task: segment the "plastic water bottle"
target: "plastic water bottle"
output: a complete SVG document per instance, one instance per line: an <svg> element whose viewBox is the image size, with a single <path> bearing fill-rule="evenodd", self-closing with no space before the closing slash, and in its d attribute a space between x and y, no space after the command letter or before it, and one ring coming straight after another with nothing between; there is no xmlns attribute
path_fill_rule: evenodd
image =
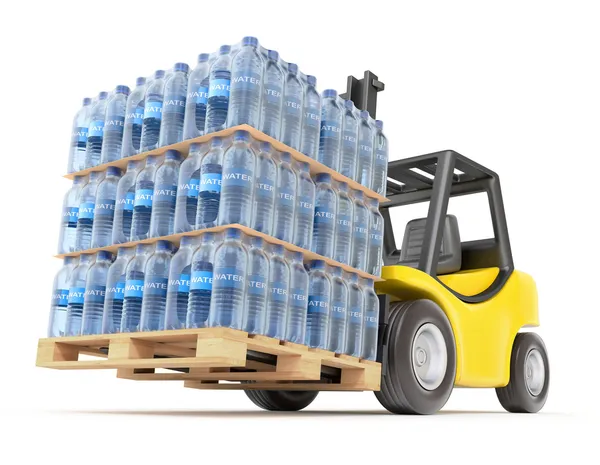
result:
<svg viewBox="0 0 600 465"><path fill-rule="evenodd" d="M132 220L131 235L131 240L133 241L145 239L149 237L150 226L153 207L153 202L155 183L155 173L163 160L163 156L151 156L146 159L146 166L139 174L136 179L134 205Z"/></svg>
<svg viewBox="0 0 600 465"><path fill-rule="evenodd" d="M165 160L161 166L157 169L155 177L155 184L150 229L150 237L158 237L170 235L174 233L174 225L177 191L177 186L179 175L179 168L181 161L181 154L175 150L168 150L165 155Z"/></svg>
<svg viewBox="0 0 600 465"><path fill-rule="evenodd" d="M69 282L69 288L66 322L65 327L66 327L65 336L76 336L81 334L82 318L87 274L90 267L95 262L96 254L81 254L79 260L79 264L72 270Z"/></svg>
<svg viewBox="0 0 600 465"><path fill-rule="evenodd" d="M339 170L341 174L353 180L357 180L358 124L354 103L350 100L344 100L343 122L342 137L342 143Z"/></svg>
<svg viewBox="0 0 600 465"><path fill-rule="evenodd" d="M108 96L108 92L100 92L95 103L92 104L90 111L90 116L86 147L85 164L85 168L97 166L100 162L104 133L104 126L106 110L106 100Z"/></svg>
<svg viewBox="0 0 600 465"><path fill-rule="evenodd" d="M186 140L198 137L204 134L208 98L209 76L209 54L203 53L198 56L198 64L189 75L184 123L184 128L183 139Z"/></svg>
<svg viewBox="0 0 600 465"><path fill-rule="evenodd" d="M222 45L219 50L219 55L211 67L209 75L209 87L206 117L205 134L215 132L224 129L226 125L228 110L229 106L231 69L231 58L229 54L231 49L229 45Z"/></svg>
<svg viewBox="0 0 600 465"><path fill-rule="evenodd" d="M259 145L259 150L257 154L257 162L256 181L254 191L254 215L252 219L252 229L268 235L272 235L275 203L275 186L277 182L277 165L273 157L274 153L272 146L269 142L261 142Z"/></svg>
<svg viewBox="0 0 600 465"><path fill-rule="evenodd" d="M109 166L106 171L106 176L98 186L96 194L94 217L91 242L91 248L97 248L112 245L112 234L115 210L117 194L117 189L121 174L121 170L117 167Z"/></svg>
<svg viewBox="0 0 600 465"><path fill-rule="evenodd" d="M166 306L170 265L173 252L173 245L167 241L159 240L156 245L154 254L148 259L145 269L144 292L140 322L140 331L156 331L165 329L165 324Z"/></svg>
<svg viewBox="0 0 600 465"><path fill-rule="evenodd" d="M259 128L263 80L263 60L258 49L258 40L254 37L244 37L242 41L242 46L232 61L231 70L230 103L227 126L230 127L243 124L247 124L255 128Z"/></svg>
<svg viewBox="0 0 600 465"><path fill-rule="evenodd" d="M188 305L190 288L192 256L200 244L201 237L183 236L180 242L180 247L177 252L173 255L170 266L169 273L166 306L165 329L181 329L186 327L186 320Z"/></svg>
<svg viewBox="0 0 600 465"><path fill-rule="evenodd" d="M183 141L184 121L185 116L189 66L185 63L175 63L173 71L166 80L164 88L163 115L161 123L159 142L160 147L177 143Z"/></svg>
<svg viewBox="0 0 600 465"><path fill-rule="evenodd" d="M69 283L72 272L77 265L78 261L77 257L65 257L61 268L57 273L54 279L52 293L51 306L47 333L48 337L62 337L66 335L66 321L68 305L69 289Z"/></svg>
<svg viewBox="0 0 600 465"><path fill-rule="evenodd" d="M201 236L201 243L199 247L193 255L191 265L190 289L188 303L186 319L186 328L200 328L208 326L208 320L212 297L214 264L215 262L215 249L220 241L216 235L212 233L206 233Z"/></svg>
<svg viewBox="0 0 600 465"><path fill-rule="evenodd" d="M338 104L337 91L330 89L326 89L322 95L321 119L320 134L320 140L317 161L331 168L338 172L341 147L342 117L342 110Z"/></svg>
<svg viewBox="0 0 600 465"><path fill-rule="evenodd" d="M335 237L335 243L333 259L343 264L349 265L351 256L353 231L354 208L353 203L348 194L348 185L344 181L337 184L338 210Z"/></svg>
<svg viewBox="0 0 600 465"><path fill-rule="evenodd" d="M305 162L299 162L296 166L297 170L298 182L296 202L295 221L293 231L294 231L292 243L306 250L311 250L315 208L315 195L316 189L315 184L310 176L310 165Z"/></svg>
<svg viewBox="0 0 600 465"><path fill-rule="evenodd" d="M104 133L100 161L103 164L118 160L121 156L128 96L130 92L129 86L119 85L108 99L106 105L106 115L104 123Z"/></svg>
<svg viewBox="0 0 600 465"><path fill-rule="evenodd" d="M300 149L302 124L303 120L303 97L304 95L303 86L298 76L298 69L297 64L289 63L285 82L283 104L281 134L282 142L287 145L299 151Z"/></svg>
<svg viewBox="0 0 600 465"><path fill-rule="evenodd" d="M73 180L73 185L67 192L64 197L62 211L61 224L59 236L58 251L59 254L74 252L76 244L76 234L81 191L87 180L87 176L75 176Z"/></svg>
<svg viewBox="0 0 600 465"><path fill-rule="evenodd" d="M328 350L341 354L345 352L345 343L347 327L348 287L342 277L343 273L341 267L330 267L330 277L332 286L331 309L331 314L329 340Z"/></svg>
<svg viewBox="0 0 600 465"><path fill-rule="evenodd" d="M199 188L200 182L200 167L202 158L207 152L209 145L205 143L204 144L194 143L190 145L188 157L181 164L179 170L179 176L177 188L177 195L175 212L174 229L175 233L187 232L195 229L195 224L197 212Z"/></svg>
<svg viewBox="0 0 600 465"><path fill-rule="evenodd" d="M388 143L387 138L383 133L383 121L379 120L376 120L376 129L374 142L375 148L375 156L373 170L373 178L371 189L383 196L386 196L387 184L388 158Z"/></svg>
<svg viewBox="0 0 600 465"><path fill-rule="evenodd" d="M350 265L352 267L364 271L366 270L368 250L368 240L370 213L364 203L364 195L362 191L353 191L353 197L354 215L352 241L352 247Z"/></svg>
<svg viewBox="0 0 600 465"><path fill-rule="evenodd" d="M285 339L291 342L301 344L305 343L307 313L309 277L303 263L303 254L300 252L293 252L288 261L290 269L290 279L289 308L287 322L287 326Z"/></svg>
<svg viewBox="0 0 600 465"><path fill-rule="evenodd" d="M140 146L143 122L145 102L144 102L146 86L146 78L142 77L136 78L136 87L130 94L127 100L125 118L125 123L122 142L121 158L125 158L140 153Z"/></svg>
<svg viewBox="0 0 600 465"><path fill-rule="evenodd" d="M358 275L355 273L350 273L347 280L348 288L348 311L346 343L346 347L345 354L360 358L362 354L362 341L364 321L363 315L364 303L364 296L362 288L358 285Z"/></svg>
<svg viewBox="0 0 600 465"><path fill-rule="evenodd" d="M200 166L200 174L198 198L196 208L196 215L193 223L196 229L210 228L217 225L221 196L224 146L223 139L216 137L212 139L209 152L202 158Z"/></svg>
<svg viewBox="0 0 600 465"><path fill-rule="evenodd" d="M267 309L266 329L265 334L270 337L283 340L286 334L290 284L290 268L284 256L285 248L281 245L273 245L271 248L271 254L269 266L269 278L268 289L269 297Z"/></svg>
<svg viewBox="0 0 600 465"><path fill-rule="evenodd" d="M285 152L280 154L280 161L278 165L276 196L273 235L277 238L286 242L292 242L294 231L294 224L297 199L297 186L298 182L296 173L292 167L292 159L289 153Z"/></svg>
<svg viewBox="0 0 600 465"><path fill-rule="evenodd" d="M86 281L81 331L82 335L100 334L102 331L102 323L104 308L108 270L112 262L112 254L107 251L98 251L95 262L88 270Z"/></svg>
<svg viewBox="0 0 600 465"><path fill-rule="evenodd" d="M368 241L368 258L366 271L370 274L377 276L381 275L383 249L384 221L379 209L379 202L375 199L368 199L368 203L370 215Z"/></svg>
<svg viewBox="0 0 600 465"><path fill-rule="evenodd" d="M88 135L89 121L92 99L90 98L84 98L81 107L74 117L71 138L67 173L73 173L85 169L86 148Z"/></svg>
<svg viewBox="0 0 600 465"><path fill-rule="evenodd" d="M304 103L303 114L302 135L300 151L311 158L316 159L318 155L320 132L321 110L321 98L316 89L316 76L307 76L304 88Z"/></svg>
<svg viewBox="0 0 600 465"><path fill-rule="evenodd" d="M246 309L242 329L251 334L264 334L265 332L267 305L268 298L269 266L269 259L264 251L266 245L263 239L259 237L252 237L250 240L250 247L248 251L249 259L248 267Z"/></svg>
<svg viewBox="0 0 600 465"><path fill-rule="evenodd" d="M104 172L91 172L89 175L89 181L82 189L80 194L75 245L75 249L79 251L91 248L91 239L95 213L95 205L97 189L104 176Z"/></svg>
<svg viewBox="0 0 600 465"><path fill-rule="evenodd" d="M368 360L375 361L377 356L377 340L379 320L379 301L376 293L373 287L374 283L372 279L368 278L361 281L364 295L364 311L363 309L364 319L363 336L361 358Z"/></svg>
<svg viewBox="0 0 600 465"><path fill-rule="evenodd" d="M371 188L373 171L373 146L374 138L373 129L369 121L369 114L366 110L360 112L358 139L357 178L357 182L370 189Z"/></svg>
<svg viewBox="0 0 600 465"><path fill-rule="evenodd" d="M316 176L316 188L315 203L314 224L311 250L316 253L326 257L332 257L334 250L335 231L337 219L337 196L331 184L331 177L329 174L321 173Z"/></svg>
<svg viewBox="0 0 600 465"><path fill-rule="evenodd" d="M145 287L145 268L147 262L154 250L154 244L137 244L135 251L135 256L128 264L126 270L126 277L120 332L134 332L139 330L140 319Z"/></svg>
<svg viewBox="0 0 600 465"><path fill-rule="evenodd" d="M221 188L221 198L219 209L218 221L219 225L238 224L251 227L253 212L252 210L256 167L256 156L251 146L249 133L245 131L235 131L233 140L233 144L225 153L223 159L223 168Z"/></svg>
<svg viewBox="0 0 600 465"><path fill-rule="evenodd" d="M117 257L108 270L106 285L106 290L102 328L102 334L110 334L120 332L124 295L126 280L126 267L133 258L135 254L135 247L120 247L117 253Z"/></svg>
<svg viewBox="0 0 600 465"><path fill-rule="evenodd" d="M262 101L261 121L259 130L277 140L280 140L282 118L283 90L285 82L285 77L284 72L279 62L279 54L273 50L268 50L264 74L264 93Z"/></svg>
<svg viewBox="0 0 600 465"><path fill-rule="evenodd" d="M328 340L331 309L330 309L332 289L330 280L326 272L326 262L318 259L310 263L309 280L309 290L306 335L306 344L310 347L324 349L328 349Z"/></svg>
<svg viewBox="0 0 600 465"><path fill-rule="evenodd" d="M163 108L165 76L164 70L155 71L153 79L147 85L144 100L144 112L140 148L141 152L149 151L158 148Z"/></svg>
<svg viewBox="0 0 600 465"><path fill-rule="evenodd" d="M131 229L135 200L135 185L138 174L143 169L145 161L141 160L130 160L127 164L127 172L120 178L117 188L115 211L113 223L112 240L112 244L119 244L129 242L131 235Z"/></svg>
<svg viewBox="0 0 600 465"><path fill-rule="evenodd" d="M242 242L242 232L237 229L230 228L225 230L225 239L215 252L213 281L212 286L212 298L210 308L208 326L213 327L217 326L241 329L246 305L246 279L248 267L248 254Z"/></svg>

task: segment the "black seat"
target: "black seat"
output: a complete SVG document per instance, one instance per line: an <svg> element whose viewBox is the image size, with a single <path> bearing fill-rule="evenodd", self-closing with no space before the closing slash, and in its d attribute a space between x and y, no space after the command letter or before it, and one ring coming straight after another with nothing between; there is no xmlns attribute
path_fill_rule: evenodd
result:
<svg viewBox="0 0 600 465"><path fill-rule="evenodd" d="M447 215L442 238L440 254L437 267L437 275L454 273L460 270L462 262L460 237L457 219L454 215ZM411 267L417 267L421 253L426 223L426 218L410 220L406 227L398 264Z"/></svg>

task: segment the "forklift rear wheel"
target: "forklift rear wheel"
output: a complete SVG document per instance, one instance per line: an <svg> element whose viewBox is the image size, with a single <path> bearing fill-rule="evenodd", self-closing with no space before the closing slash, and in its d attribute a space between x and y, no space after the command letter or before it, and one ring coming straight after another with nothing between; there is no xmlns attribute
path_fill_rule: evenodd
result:
<svg viewBox="0 0 600 465"><path fill-rule="evenodd" d="M451 326L446 316L439 306L431 300L419 300L400 302L391 305L389 323L385 337L387 341L383 349L387 351L387 358L381 383L381 391L375 392L377 399L390 412L400 414L433 414L445 405L453 389L456 370L456 354L454 337Z"/></svg>
<svg viewBox="0 0 600 465"><path fill-rule="evenodd" d="M275 411L298 411L303 409L309 405L318 395L319 391L296 391L244 390L246 394L253 403L264 410Z"/></svg>

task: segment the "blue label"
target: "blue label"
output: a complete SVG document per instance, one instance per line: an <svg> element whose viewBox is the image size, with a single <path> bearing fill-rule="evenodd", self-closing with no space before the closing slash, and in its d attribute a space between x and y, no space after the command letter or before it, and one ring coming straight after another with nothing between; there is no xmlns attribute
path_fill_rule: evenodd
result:
<svg viewBox="0 0 600 465"><path fill-rule="evenodd" d="M291 96L286 96L284 100L283 107L286 114L300 118L301 113L302 109L302 104L301 100L295 97Z"/></svg>
<svg viewBox="0 0 600 465"><path fill-rule="evenodd" d="M336 319L342 319L346 318L346 303L342 301L337 301L332 303L331 312L332 317Z"/></svg>
<svg viewBox="0 0 600 465"><path fill-rule="evenodd" d="M308 314L329 314L329 304L328 300L322 298L322 296L318 296L310 295L308 299Z"/></svg>
<svg viewBox="0 0 600 465"><path fill-rule="evenodd" d="M336 121L330 121L324 120L321 122L320 137L323 138L331 138L336 139L340 137L341 129L339 123Z"/></svg>
<svg viewBox="0 0 600 465"><path fill-rule="evenodd" d="M141 125L143 124L144 112L144 108L142 107L136 107L134 110L126 115L126 121L135 125Z"/></svg>
<svg viewBox="0 0 600 465"><path fill-rule="evenodd" d="M282 96L282 87L268 83L266 83L264 89L265 94L267 103L273 105L280 105Z"/></svg>
<svg viewBox="0 0 600 465"><path fill-rule="evenodd" d="M351 233L352 227L352 219L350 215L338 215L337 220L337 231L342 233L349 234Z"/></svg>
<svg viewBox="0 0 600 465"><path fill-rule="evenodd" d="M85 300L86 302L103 304L105 299L106 290L106 286L98 285L93 285L86 289L85 296Z"/></svg>
<svg viewBox="0 0 600 465"><path fill-rule="evenodd" d="M378 246L382 245L383 241L383 239L382 228L372 228L369 237L370 243L373 245Z"/></svg>
<svg viewBox="0 0 600 465"><path fill-rule="evenodd" d="M378 326L378 317L365 315L364 320L365 324L367 328L377 328Z"/></svg>
<svg viewBox="0 0 600 465"><path fill-rule="evenodd" d="M68 227L75 228L76 228L77 224L79 208L77 207L68 207L64 210L63 217L63 222L68 224Z"/></svg>
<svg viewBox="0 0 600 465"><path fill-rule="evenodd" d="M335 213L330 210L326 207L320 206L315 207L314 220L315 223L319 223L332 224L335 219Z"/></svg>
<svg viewBox="0 0 600 465"><path fill-rule="evenodd" d="M118 199L116 203L119 208L121 208L126 211L133 211L135 202L135 196L134 192L127 192L124 198Z"/></svg>
<svg viewBox="0 0 600 465"><path fill-rule="evenodd" d="M104 122L103 120L99 120L97 121L93 121L90 125L88 132L88 137L103 137L104 127Z"/></svg>
<svg viewBox="0 0 600 465"><path fill-rule="evenodd" d="M182 273L177 281L178 282L173 283L176 287L177 288L177 292L184 293L189 293L190 291L190 283L191 275L186 273Z"/></svg>
<svg viewBox="0 0 600 465"><path fill-rule="evenodd" d="M194 101L198 104L202 104L206 105L208 100L208 87L203 86L199 86L196 90L188 93L187 97L190 101Z"/></svg>
<svg viewBox="0 0 600 465"><path fill-rule="evenodd" d="M69 295L69 290L67 289L56 289L52 297L52 305L57 306L63 307L67 307L68 303Z"/></svg>
<svg viewBox="0 0 600 465"><path fill-rule="evenodd" d="M153 202L163 202L170 203L174 206L176 202L177 190L177 186L173 185L164 184L160 184L155 187Z"/></svg>
<svg viewBox="0 0 600 465"><path fill-rule="evenodd" d="M88 133L88 128L86 127L77 127L75 132L72 135L73 139L74 139L79 143L83 144L87 143Z"/></svg>
<svg viewBox="0 0 600 465"><path fill-rule="evenodd" d="M106 131L123 132L124 126L124 122L125 118L122 116L118 116L114 115L106 118L104 129Z"/></svg>
<svg viewBox="0 0 600 465"><path fill-rule="evenodd" d="M387 165L388 159L388 157L387 150L376 150L375 154L376 154L375 160L375 164L378 165Z"/></svg>
<svg viewBox="0 0 600 465"><path fill-rule="evenodd" d="M288 297L288 286L283 282L271 282L269 291L270 295L270 300L273 301L286 302Z"/></svg>
<svg viewBox="0 0 600 465"><path fill-rule="evenodd" d="M84 301L85 288L81 287L73 287L69 289L68 298L68 304L78 304L83 305Z"/></svg>
<svg viewBox="0 0 600 465"><path fill-rule="evenodd" d="M294 206L295 201L295 197L294 192L290 189L285 188L281 188L278 193L278 200L280 204L285 206L292 207Z"/></svg>
<svg viewBox="0 0 600 465"><path fill-rule="evenodd" d="M234 267L223 267L214 273L213 279L215 287L228 287L232 288L243 289L245 282L245 278L241 272L240 274L240 270Z"/></svg>
<svg viewBox="0 0 600 465"><path fill-rule="evenodd" d="M320 122L320 107L309 107L305 109L304 114L305 120L305 124L310 127L317 128Z"/></svg>
<svg viewBox="0 0 600 465"><path fill-rule="evenodd" d="M162 297L166 297L167 293L168 285L168 279L165 277L148 275L145 281L144 292L146 295L150 295Z"/></svg>
<svg viewBox="0 0 600 465"><path fill-rule="evenodd" d="M350 323L356 324L360 324L362 320L362 311L361 307L352 307L348 313Z"/></svg>
<svg viewBox="0 0 600 465"><path fill-rule="evenodd" d="M275 190L273 181L269 179L264 177L258 178L255 186L256 188L256 194L261 197L265 197L270 198L274 196Z"/></svg>
<svg viewBox="0 0 600 465"><path fill-rule="evenodd" d="M112 295L113 300L120 301L124 300L125 281L123 278L116 283L114 287L111 287L107 288L106 292L111 295ZM121 277L124 278L124 276Z"/></svg>
<svg viewBox="0 0 600 465"><path fill-rule="evenodd" d="M190 285L190 290L198 290L211 291L213 283L213 271L193 271L191 276Z"/></svg>
<svg viewBox="0 0 600 465"><path fill-rule="evenodd" d="M143 298L144 286L144 280L126 280L124 294L124 298Z"/></svg>
<svg viewBox="0 0 600 465"><path fill-rule="evenodd" d="M370 160L372 156L373 152L373 146L370 144L365 144L362 140L359 144L359 155L361 158L368 159Z"/></svg>
<svg viewBox="0 0 600 465"><path fill-rule="evenodd" d="M185 113L186 97L183 95L167 95L164 99L164 106L163 113L177 113L182 115Z"/></svg>
<svg viewBox="0 0 600 465"><path fill-rule="evenodd" d="M290 290L290 306L301 307L306 308L308 301L308 297L305 289L298 288L294 288Z"/></svg>
<svg viewBox="0 0 600 465"><path fill-rule="evenodd" d="M81 219L86 219L93 220L94 216L95 204L92 202L85 202L81 204L80 205L78 211L78 218Z"/></svg>
<svg viewBox="0 0 600 465"><path fill-rule="evenodd" d="M103 215L112 217L114 215L115 205L115 200L111 199L98 199L95 205L95 215L98 216Z"/></svg>
<svg viewBox="0 0 600 465"><path fill-rule="evenodd" d="M298 214L301 215L313 216L315 208L312 197L308 196L299 196L297 206L298 210Z"/></svg>
<svg viewBox="0 0 600 465"><path fill-rule="evenodd" d="M232 166L224 173L223 172L222 185L229 186L236 186L246 188L250 188L253 179L253 175L252 171L245 169Z"/></svg>
<svg viewBox="0 0 600 465"><path fill-rule="evenodd" d="M357 145L356 146L357 141L356 132L348 131L344 131L343 134L342 138L343 142L343 147L346 149L355 150Z"/></svg>
<svg viewBox="0 0 600 465"><path fill-rule="evenodd" d="M222 175L219 173L205 173L201 175L199 183L199 192L214 192L221 193Z"/></svg>
<svg viewBox="0 0 600 465"><path fill-rule="evenodd" d="M163 105L162 102L158 102L154 101L153 102L147 101L145 107L144 112L143 119L149 118L162 119L162 109Z"/></svg>
<svg viewBox="0 0 600 465"><path fill-rule="evenodd" d="M231 81L231 85L235 90L240 89L251 91L255 91L260 87L261 83L261 77L259 74L252 72L248 70L238 70L232 77Z"/></svg>
<svg viewBox="0 0 600 465"><path fill-rule="evenodd" d="M226 79L216 79L211 81L209 85L208 98L216 97L222 97L229 98L230 90L230 80Z"/></svg>
<svg viewBox="0 0 600 465"><path fill-rule="evenodd" d="M142 206L152 208L154 190L150 189L137 189L135 193L134 206Z"/></svg>
<svg viewBox="0 0 600 465"><path fill-rule="evenodd" d="M367 224L357 222L361 219L357 216L355 216L354 231L354 236L355 238L366 239L368 231Z"/></svg>
<svg viewBox="0 0 600 465"><path fill-rule="evenodd" d="M192 178L186 183L179 184L178 189L178 195L185 196L196 199L198 197L200 182L199 178Z"/></svg>
<svg viewBox="0 0 600 465"><path fill-rule="evenodd" d="M266 281L264 276L254 274L248 276L248 292L251 294L260 294L258 295L266 294L267 290L267 286Z"/></svg>

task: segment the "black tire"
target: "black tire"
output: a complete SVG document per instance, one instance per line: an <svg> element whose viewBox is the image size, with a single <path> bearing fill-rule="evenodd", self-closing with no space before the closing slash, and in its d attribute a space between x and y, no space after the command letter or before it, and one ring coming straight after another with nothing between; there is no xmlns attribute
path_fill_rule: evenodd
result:
<svg viewBox="0 0 600 465"><path fill-rule="evenodd" d="M305 391L249 390L244 390L246 394L253 403L264 410L275 411L299 411L310 405L320 391Z"/></svg>
<svg viewBox="0 0 600 465"><path fill-rule="evenodd" d="M441 409L447 401L453 389L456 371L456 353L454 335L450 324L446 316L439 306L431 300L419 300L399 302L390 306L390 315L386 337L387 362L385 368L385 373L382 373L381 390L375 393L378 400L388 411L398 414L432 414ZM443 337L443 344L446 350L446 369L440 384L433 389L429 390L424 388L419 381L413 368L412 351L414 339L420 328L428 323L435 325Z"/></svg>
<svg viewBox="0 0 600 465"><path fill-rule="evenodd" d="M500 388L496 388L496 394L501 404L507 412L518 413L536 413L543 407L547 399L550 377L549 363L546 348L541 338L536 333L518 333L515 338L511 354L510 371L510 379L508 385ZM527 364L527 360L535 350L541 357L544 372L543 385L539 391L535 390L532 392L526 380Z"/></svg>

